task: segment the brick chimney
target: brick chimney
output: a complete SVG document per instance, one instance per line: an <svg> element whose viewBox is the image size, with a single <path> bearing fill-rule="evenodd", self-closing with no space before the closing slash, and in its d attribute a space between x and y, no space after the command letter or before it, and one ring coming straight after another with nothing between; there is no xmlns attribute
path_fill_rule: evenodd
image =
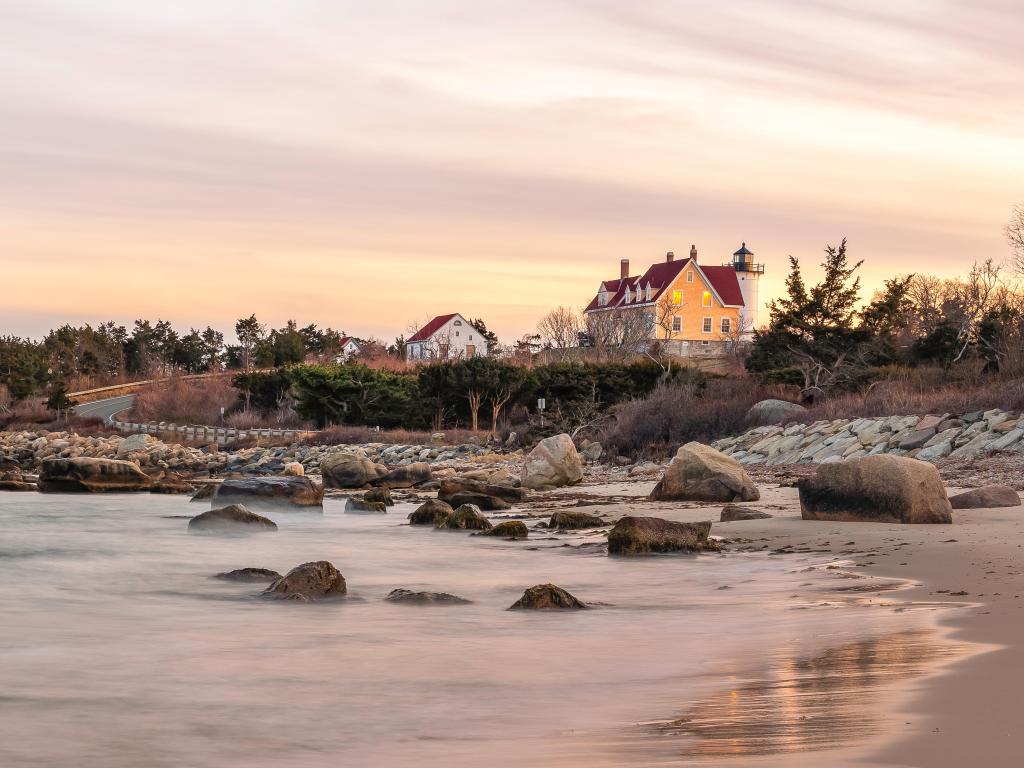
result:
<svg viewBox="0 0 1024 768"><path fill-rule="evenodd" d="M694 243L693 245L692 243L690 251L690 259L697 262L697 255L698 257L697 250Z"/></svg>
<svg viewBox="0 0 1024 768"><path fill-rule="evenodd" d="M620 278L623 279L629 277L629 259L621 259L620 264Z"/></svg>
<svg viewBox="0 0 1024 768"><path fill-rule="evenodd" d="M670 251L669 250L666 254L666 262L673 262L674 260L674 252Z"/></svg>

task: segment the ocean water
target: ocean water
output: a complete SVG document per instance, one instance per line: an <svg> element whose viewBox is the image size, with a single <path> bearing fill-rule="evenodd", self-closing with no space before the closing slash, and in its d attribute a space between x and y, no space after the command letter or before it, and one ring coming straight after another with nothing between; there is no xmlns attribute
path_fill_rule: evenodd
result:
<svg viewBox="0 0 1024 768"><path fill-rule="evenodd" d="M619 559L605 555L599 537L531 531L531 540L511 542L402 524L413 505L397 505L386 515L347 515L339 500L328 499L323 514L273 513L279 531L239 536L189 534L185 517L207 508L178 497L4 494L0 502L0 765L92 768L362 766L686 765L825 748L863 737L885 718L878 692L891 680L921 672L939 653L929 608L898 605L898 597L850 595L819 555L732 554ZM251 565L285 572L299 563L323 559L333 561L348 581L349 597L339 602L306 604L259 600L263 585L220 582L212 574ZM531 584L554 582L598 608L574 612L506 611ZM386 603L385 594L397 587L451 592L474 601L469 605L421 606ZM840 728L844 716L856 716L856 732Z"/></svg>

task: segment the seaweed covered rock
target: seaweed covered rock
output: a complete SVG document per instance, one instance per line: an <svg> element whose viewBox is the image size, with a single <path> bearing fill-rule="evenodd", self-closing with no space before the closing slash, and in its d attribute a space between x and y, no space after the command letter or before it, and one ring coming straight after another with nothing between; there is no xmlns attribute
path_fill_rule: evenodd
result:
<svg viewBox="0 0 1024 768"><path fill-rule="evenodd" d="M657 553L718 551L717 541L707 538L712 525L710 521L692 522L676 522L653 517L641 517L627 516L619 520L609 533L608 540L609 555L633 555Z"/></svg>
<svg viewBox="0 0 1024 768"><path fill-rule="evenodd" d="M583 466L572 440L568 434L561 434L541 440L526 458L521 475L521 484L527 488L545 490L577 484L583 477Z"/></svg>
<svg viewBox="0 0 1024 768"><path fill-rule="evenodd" d="M502 538L521 539L528 538L529 532L528 528L522 521L516 520L508 520L495 525L490 529L483 532L481 535L493 536Z"/></svg>
<svg viewBox="0 0 1024 768"><path fill-rule="evenodd" d="M347 594L347 586L344 577L330 561L312 561L295 567L284 576L276 580L264 591L263 596L275 599L295 599L313 601L339 598Z"/></svg>
<svg viewBox="0 0 1024 768"><path fill-rule="evenodd" d="M229 531L233 532L251 530L260 531L277 530L277 525L271 520L252 512L242 505L235 504L207 511L190 519L188 526L189 531Z"/></svg>
<svg viewBox="0 0 1024 768"><path fill-rule="evenodd" d="M364 498L351 497L346 500L345 509L345 513L380 514L386 513L386 507L383 501L369 501Z"/></svg>
<svg viewBox="0 0 1024 768"><path fill-rule="evenodd" d="M506 511L511 509L512 505L500 497L471 492L460 492L448 497L448 502L454 507L470 504L476 506L485 511Z"/></svg>
<svg viewBox="0 0 1024 768"><path fill-rule="evenodd" d="M952 522L951 507L936 467L929 463L906 457L881 454L833 463L819 465L814 475L800 480L798 486L802 517L806 520L851 521L924 524L948 524Z"/></svg>
<svg viewBox="0 0 1024 768"><path fill-rule="evenodd" d="M738 505L727 505L721 511L720 518L720 522L727 522L760 519L765 519L773 517L771 514L752 507L746 507Z"/></svg>
<svg viewBox="0 0 1024 768"><path fill-rule="evenodd" d="M557 511L552 513L548 525L549 529L572 530L600 527L609 524L598 516L589 514L584 512L570 511Z"/></svg>
<svg viewBox="0 0 1024 768"><path fill-rule="evenodd" d="M988 485L957 494L948 498L953 509L966 509L1012 507L1020 506L1021 502L1017 491L1011 487L1004 485Z"/></svg>
<svg viewBox="0 0 1024 768"><path fill-rule="evenodd" d="M281 574L273 570L255 567L246 567L216 574L213 578L230 581L250 583L267 582L272 582L281 578Z"/></svg>
<svg viewBox="0 0 1024 768"><path fill-rule="evenodd" d="M690 442L680 447L663 476L650 494L652 500L731 502L738 501L757 501L760 497L758 489L738 461L708 446L695 442Z"/></svg>
<svg viewBox="0 0 1024 768"><path fill-rule="evenodd" d="M565 590L553 584L548 583L533 586L525 591L522 597L511 606L508 610L572 610L589 608L586 604Z"/></svg>
<svg viewBox="0 0 1024 768"><path fill-rule="evenodd" d="M443 501L436 499L429 499L415 510L409 514L408 519L410 525L429 525L436 526L451 515L454 511L450 505Z"/></svg>
<svg viewBox="0 0 1024 768"><path fill-rule="evenodd" d="M386 597L387 601L405 604L428 605L444 605L467 604L472 601L448 593L421 591L414 591L400 588L391 591Z"/></svg>
<svg viewBox="0 0 1024 768"><path fill-rule="evenodd" d="M324 494L323 488L308 477L260 477L226 480L217 487L212 502L213 504L228 503L243 503L249 506L276 508L313 508L322 507Z"/></svg>
<svg viewBox="0 0 1024 768"><path fill-rule="evenodd" d="M390 488L384 487L368 489L362 496L362 499L367 502L378 502L382 503L386 506L393 506L394 504Z"/></svg>
<svg viewBox="0 0 1024 768"><path fill-rule="evenodd" d="M132 492L149 491L153 481L133 462L112 459L77 457L79 458L52 458L44 460L38 482L38 490L42 492L65 493L98 492Z"/></svg>
<svg viewBox="0 0 1024 768"><path fill-rule="evenodd" d="M454 510L452 514L437 523L435 527L439 529L478 530L490 530L493 526L486 516L481 513L480 509L473 505L465 504Z"/></svg>

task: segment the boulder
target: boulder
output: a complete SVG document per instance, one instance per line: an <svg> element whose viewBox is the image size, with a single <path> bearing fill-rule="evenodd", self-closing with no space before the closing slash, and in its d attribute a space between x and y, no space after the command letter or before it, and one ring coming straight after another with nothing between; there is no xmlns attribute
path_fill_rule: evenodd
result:
<svg viewBox="0 0 1024 768"><path fill-rule="evenodd" d="M597 462L603 456L603 448L600 442L588 442L580 453L582 459L589 463Z"/></svg>
<svg viewBox="0 0 1024 768"><path fill-rule="evenodd" d="M259 531L276 530L277 526L273 521L252 512L242 505L234 504L228 506L207 511L190 519L188 526L189 531L231 531L254 530Z"/></svg>
<svg viewBox="0 0 1024 768"><path fill-rule="evenodd" d="M609 533L608 539L609 555L632 555L654 553L718 551L718 543L708 537L712 525L710 521L687 523L670 521L659 518L627 516L619 520Z"/></svg>
<svg viewBox="0 0 1024 768"><path fill-rule="evenodd" d="M573 530L600 527L609 524L601 518L584 512L568 511L557 511L552 513L548 526L549 529Z"/></svg>
<svg viewBox="0 0 1024 768"><path fill-rule="evenodd" d="M452 514L438 522L435 527L439 529L482 530L490 530L492 526L491 522L483 515L479 509L473 505L465 504L455 509Z"/></svg>
<svg viewBox="0 0 1024 768"><path fill-rule="evenodd" d="M417 462L406 465L396 467L388 471L382 476L375 480L371 481L372 485L390 488L409 488L432 480L432 471L430 465L425 462Z"/></svg>
<svg viewBox="0 0 1024 768"><path fill-rule="evenodd" d="M213 577L222 580L250 583L263 582L272 582L281 578L281 575L275 571L267 569L254 567L247 567L226 572L220 572Z"/></svg>
<svg viewBox="0 0 1024 768"><path fill-rule="evenodd" d="M192 485L182 480L166 479L156 482L150 489L150 493L171 495L180 494L195 494L196 488Z"/></svg>
<svg viewBox="0 0 1024 768"><path fill-rule="evenodd" d="M281 508L297 507L302 508L322 508L324 492L322 487L307 477L261 477L226 480L218 486L212 501L214 505L225 503L244 503L251 506Z"/></svg>
<svg viewBox="0 0 1024 768"><path fill-rule="evenodd" d="M526 489L485 482L467 477L454 477L443 480L438 491L438 498L451 504L454 497L461 493L471 493L486 496L496 497L509 503L513 503L525 500L527 496Z"/></svg>
<svg viewBox="0 0 1024 768"><path fill-rule="evenodd" d="M524 487L534 489L550 489L579 483L583 476L582 462L570 437L566 434L560 434L540 441L526 458L521 475L521 482Z"/></svg>
<svg viewBox="0 0 1024 768"><path fill-rule="evenodd" d="M301 477L305 475L305 471L304 467L301 463L292 461L285 464L281 474L285 476Z"/></svg>
<svg viewBox="0 0 1024 768"><path fill-rule="evenodd" d="M467 604L471 601L452 594L426 591L414 591L400 588L391 591L385 599L391 602L406 604L427 605L444 605Z"/></svg>
<svg viewBox="0 0 1024 768"><path fill-rule="evenodd" d="M807 410L804 406L791 402L778 399L766 399L755 404L747 411L746 420L747 426L757 426L778 425L790 420L802 418Z"/></svg>
<svg viewBox="0 0 1024 768"><path fill-rule="evenodd" d="M528 538L529 532L527 526L522 521L514 520L508 520L499 523L488 530L484 531L481 535L493 536L502 538L519 539L523 539Z"/></svg>
<svg viewBox="0 0 1024 768"><path fill-rule="evenodd" d="M329 453L320 460L320 468L325 487L345 489L362 488L372 485L380 478L387 474L388 470L385 466L373 462L358 454L345 451Z"/></svg>
<svg viewBox="0 0 1024 768"><path fill-rule="evenodd" d="M802 517L806 520L854 521L901 523L952 523L951 508L937 470L934 465L906 457L880 454L819 466L814 475L800 480L798 485Z"/></svg>
<svg viewBox="0 0 1024 768"><path fill-rule="evenodd" d="M217 483L208 483L198 487L198 488L190 500L191 502L211 500L216 493L218 485Z"/></svg>
<svg viewBox="0 0 1024 768"><path fill-rule="evenodd" d="M727 505L722 510L720 516L720 522L728 522L745 520L764 519L774 517L770 514L752 507L747 507L736 505Z"/></svg>
<svg viewBox="0 0 1024 768"><path fill-rule="evenodd" d="M553 584L540 584L525 590L523 596L512 605L509 610L566 610L587 609L587 605L565 590Z"/></svg>
<svg viewBox="0 0 1024 768"><path fill-rule="evenodd" d="M1005 485L989 485L970 490L948 498L953 509L965 509L1011 507L1019 506L1021 502L1017 490Z"/></svg>
<svg viewBox="0 0 1024 768"><path fill-rule="evenodd" d="M708 446L693 441L681 447L650 495L652 500L703 501L724 502L755 501L761 498L758 489L738 461Z"/></svg>
<svg viewBox="0 0 1024 768"><path fill-rule="evenodd" d="M436 499L429 499L408 516L409 525L430 525L437 526L454 512L453 508L446 502Z"/></svg>
<svg viewBox="0 0 1024 768"><path fill-rule="evenodd" d="M4 479L0 481L0 491L22 492L29 491L34 491L38 490L37 485L18 480Z"/></svg>
<svg viewBox="0 0 1024 768"><path fill-rule="evenodd" d="M153 481L134 463L121 460L79 457L47 459L43 461L37 489L43 492L132 492L149 491Z"/></svg>
<svg viewBox="0 0 1024 768"><path fill-rule="evenodd" d="M363 500L369 502L378 502L382 503L386 506L393 506L394 503L390 489L385 487L375 488L366 491L362 496Z"/></svg>
<svg viewBox="0 0 1024 768"><path fill-rule="evenodd" d="M384 502L376 501L369 501L364 498L353 497L346 499L345 510L346 513L377 513L382 514L387 512Z"/></svg>
<svg viewBox="0 0 1024 768"><path fill-rule="evenodd" d="M471 504L476 506L485 511L502 511L511 509L512 505L500 497L471 492L460 492L447 497L448 503L455 507L467 504Z"/></svg>
<svg viewBox="0 0 1024 768"><path fill-rule="evenodd" d="M274 581L263 593L265 597L277 599L293 599L297 597L301 600L310 601L338 598L346 594L347 586L344 578L331 562L325 561L306 562L294 568L284 576Z"/></svg>
<svg viewBox="0 0 1024 768"><path fill-rule="evenodd" d="M137 433L119 440L117 445L116 454L119 457L146 450L150 445L154 445L160 441L150 435L143 433Z"/></svg>

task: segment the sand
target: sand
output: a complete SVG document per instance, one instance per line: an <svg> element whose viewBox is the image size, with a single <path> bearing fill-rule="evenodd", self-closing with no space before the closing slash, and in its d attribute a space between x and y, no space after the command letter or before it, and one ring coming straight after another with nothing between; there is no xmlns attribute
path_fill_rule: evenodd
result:
<svg viewBox="0 0 1024 768"><path fill-rule="evenodd" d="M728 538L727 551L775 550L783 558L787 550L820 552L822 559L847 561L849 573L878 578L879 583L896 578L909 581L895 596L876 591L864 596L920 604L936 603L948 609L935 612L945 640L960 647L956 662L925 659L930 665L923 674L882 692L887 719L878 735L837 750L713 761L746 765L859 765L945 768L1015 766L1024 764L1024 627L1024 507L954 511L953 525L904 525L880 523L838 523L801 520L796 488L762 484L762 499L747 504L776 515L770 519L714 524L711 534ZM560 495L566 505L578 498L608 501L584 509L613 519L624 514L648 514L676 520L717 520L721 506L646 501L653 480L582 485Z"/></svg>

